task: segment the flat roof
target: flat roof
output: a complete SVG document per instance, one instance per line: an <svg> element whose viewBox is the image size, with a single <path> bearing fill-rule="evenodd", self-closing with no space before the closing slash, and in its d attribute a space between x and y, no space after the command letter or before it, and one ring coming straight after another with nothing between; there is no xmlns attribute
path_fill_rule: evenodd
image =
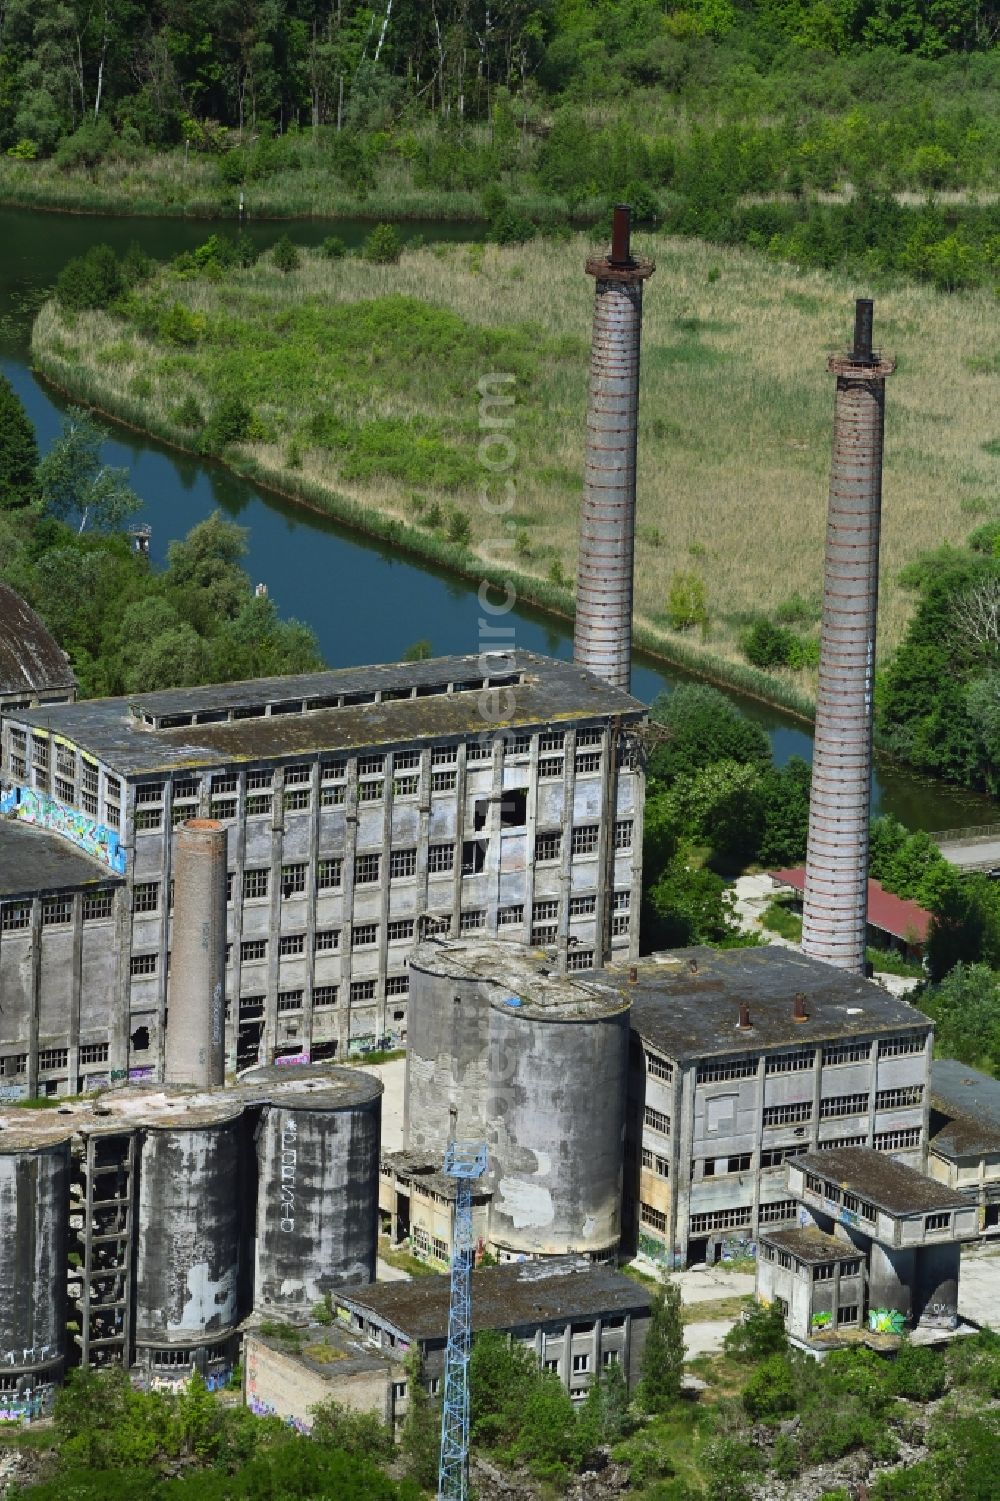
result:
<svg viewBox="0 0 1000 1501"><path fill-rule="evenodd" d="M614 715L637 719L647 712L643 703L571 663L528 652L447 657L412 663L398 663L86 701L12 713L10 719L62 735L124 775L165 774L175 769L287 759L328 750L350 750L373 746L409 745L452 737L489 735L503 729ZM497 700L483 706L484 682L496 686ZM197 722L199 716L218 716L217 722Z"/></svg>
<svg viewBox="0 0 1000 1501"><path fill-rule="evenodd" d="M931 1021L908 1002L889 993L875 982L860 979L836 967L792 949L776 946L721 950L699 947L666 952L638 962L636 982L628 985L632 1028L653 1048L678 1061L783 1048L840 1038L929 1029ZM793 1020L793 1001L800 993L805 999L806 1021ZM737 1029L741 1002L749 1007L751 1027L747 1030ZM622 970L595 971L595 979L621 979Z"/></svg>
<svg viewBox="0 0 1000 1501"><path fill-rule="evenodd" d="M868 924L904 941L920 944L926 943L932 914L912 900L904 899L884 889L878 880L869 877L867 884L867 920ZM777 884L788 886L800 892L805 892L805 866L772 871L770 876Z"/></svg>
<svg viewBox="0 0 1000 1501"><path fill-rule="evenodd" d="M293 1343L274 1334L265 1334L259 1326L245 1328L246 1336L277 1354L309 1370L324 1379L332 1380L378 1371L386 1375L400 1363L399 1358L393 1360L389 1353L373 1348L359 1335L354 1335L343 1323L329 1326L310 1324L306 1330L292 1324L287 1327L298 1330L302 1343Z"/></svg>
<svg viewBox="0 0 1000 1501"><path fill-rule="evenodd" d="M650 1295L640 1284L608 1266L594 1264L575 1256L481 1268L472 1273L472 1329L501 1329L605 1314L646 1313L650 1307ZM335 1290L333 1301L391 1328L401 1338L413 1340L444 1340L447 1336L450 1278L444 1274Z"/></svg>
<svg viewBox="0 0 1000 1501"><path fill-rule="evenodd" d="M83 1100L61 1101L54 1097L52 1108L20 1108L15 1104L0 1105L0 1153L45 1147L71 1136L116 1133L131 1129L178 1130L210 1128L232 1121L247 1107L275 1103L283 1109L309 1109L319 1112L346 1110L372 1105L385 1092L381 1080L369 1072L345 1066L320 1064L266 1067L234 1084L208 1089L193 1086L133 1085L110 1089Z"/></svg>
<svg viewBox="0 0 1000 1501"><path fill-rule="evenodd" d="M832 1181L844 1189L858 1194L893 1217L968 1207L969 1199L916 1170L873 1148L857 1147L832 1149L806 1153L793 1159L791 1166Z"/></svg>
<svg viewBox="0 0 1000 1501"><path fill-rule="evenodd" d="M423 940L412 953L409 966L431 974L468 981L477 980L488 987L490 1007L519 1019L554 1021L596 1021L629 1009L631 997L624 977L594 977L589 971L563 975L555 970L551 950L503 940L462 935L458 938L434 937Z"/></svg>
<svg viewBox="0 0 1000 1501"><path fill-rule="evenodd" d="M932 1065L931 1092L932 1110L950 1118L932 1136L931 1151L946 1158L977 1158L989 1153L1000 1153L1000 1081L953 1059L936 1059Z"/></svg>
<svg viewBox="0 0 1000 1501"><path fill-rule="evenodd" d="M380 1170L394 1173L398 1180L402 1179L439 1195L447 1200L454 1200L457 1195L458 1179L443 1172L443 1155L405 1149L395 1152L386 1152L381 1155ZM471 1198L474 1203L488 1202L492 1197L492 1191L481 1179L472 1181Z"/></svg>
<svg viewBox="0 0 1000 1501"><path fill-rule="evenodd" d="M811 1265L838 1260L857 1260L861 1254L857 1247L849 1242L826 1233L814 1225L789 1229L761 1232L758 1240L789 1253L798 1260Z"/></svg>
<svg viewBox="0 0 1000 1501"><path fill-rule="evenodd" d="M38 615L19 594L0 580L0 694L7 695L23 693L36 694L54 691L75 691L76 683L67 655L58 645Z"/></svg>
<svg viewBox="0 0 1000 1501"><path fill-rule="evenodd" d="M105 863L84 853L59 835L9 816L0 816L0 899L23 898L82 887L120 885L123 881Z"/></svg>

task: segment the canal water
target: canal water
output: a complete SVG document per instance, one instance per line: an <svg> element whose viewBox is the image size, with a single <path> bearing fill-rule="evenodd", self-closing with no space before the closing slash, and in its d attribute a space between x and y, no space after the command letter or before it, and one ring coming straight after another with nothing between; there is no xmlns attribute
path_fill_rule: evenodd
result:
<svg viewBox="0 0 1000 1501"><path fill-rule="evenodd" d="M217 508L248 530L247 568L254 582L265 583L280 612L310 624L331 667L395 660L417 640L429 640L434 654L478 652L480 610L474 585L409 559L326 518L298 509L210 461L188 457L112 423L104 459L129 470L133 487L145 502L140 519L151 524L153 560L165 561L167 544ZM0 366L15 387L35 425L41 450L47 450L58 432L66 403L30 371L29 336L33 310L66 261L96 243L107 242L120 252L135 241L151 256L164 258L202 243L220 224L176 219L121 219L0 209ZM892 812L910 827L932 829L990 822L996 813L992 802L909 775L881 761L873 779L874 808ZM242 231L264 248L285 232L300 245L315 245L334 232L349 245L359 245L372 226L350 221L251 222ZM738 706L767 730L778 765L795 755L811 758L811 730L789 715L733 693ZM561 657L572 655L571 627L523 605L508 616L518 646ZM683 673L637 655L633 671L633 691L648 703L686 677ZM406 239L469 239L469 226L412 222L401 229Z"/></svg>

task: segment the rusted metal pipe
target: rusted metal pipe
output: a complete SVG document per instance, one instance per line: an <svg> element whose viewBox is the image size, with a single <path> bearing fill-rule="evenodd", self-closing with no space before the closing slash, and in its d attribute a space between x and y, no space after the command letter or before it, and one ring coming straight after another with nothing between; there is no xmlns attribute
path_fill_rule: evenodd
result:
<svg viewBox="0 0 1000 1501"><path fill-rule="evenodd" d="M612 231L612 242L610 258L611 264L616 267L627 267L633 264L630 251L631 209L628 204L616 204L613 210Z"/></svg>
<svg viewBox="0 0 1000 1501"><path fill-rule="evenodd" d="M596 278L596 286L587 423L587 437L579 551L574 652L574 661L616 686L629 690L631 669L638 393L643 281L654 272L653 262L630 255L630 208L620 204L614 209L611 254L588 258L585 270Z"/></svg>
<svg viewBox="0 0 1000 1501"><path fill-rule="evenodd" d="M872 350L872 304L860 299L856 308L854 349L848 355L831 357L827 367L836 378L835 416L824 569L824 595L803 916L802 950L856 974L864 975L867 910L867 873L872 763L872 722L881 509L885 381L896 365Z"/></svg>

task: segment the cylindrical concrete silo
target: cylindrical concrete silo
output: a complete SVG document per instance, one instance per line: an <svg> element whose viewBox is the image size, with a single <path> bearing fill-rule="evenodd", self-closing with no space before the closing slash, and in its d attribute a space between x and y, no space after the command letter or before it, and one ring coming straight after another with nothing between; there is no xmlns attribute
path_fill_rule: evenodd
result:
<svg viewBox="0 0 1000 1501"><path fill-rule="evenodd" d="M166 1082L210 1087L224 1083L225 1041L227 829L214 819L191 819L179 826L174 837L174 900L164 1073Z"/></svg>
<svg viewBox="0 0 1000 1501"><path fill-rule="evenodd" d="M885 381L896 365L872 349L872 302L864 298L857 302L854 347L848 355L831 357L827 367L836 377L835 417L824 570L824 591L802 936L803 951L857 974L864 974L866 944L868 852L872 759L872 737L881 506Z"/></svg>
<svg viewBox="0 0 1000 1501"><path fill-rule="evenodd" d="M614 211L611 254L591 257L585 271L596 278L583 499L581 514L574 647L574 661L617 687L629 690L631 668L638 400L643 281L655 270L652 261L635 259L630 252L630 208L619 204Z"/></svg>
<svg viewBox="0 0 1000 1501"><path fill-rule="evenodd" d="M262 1106L257 1135L257 1242L254 1305L259 1313L304 1315L337 1286L374 1281L377 1245L382 1083L362 1070L343 1068L318 1070L302 1065L253 1070L243 1081L248 1086L273 1083L273 1092Z"/></svg>
<svg viewBox="0 0 1000 1501"><path fill-rule="evenodd" d="M4 1230L0 1256L0 1375L16 1379L17 1389L4 1394L2 1405L10 1412L33 1411L41 1399L39 1391L61 1380L66 1356L66 1286L69 1220L70 1132L62 1136L34 1134L28 1125L22 1129L7 1127L0 1134L0 1221Z"/></svg>
<svg viewBox="0 0 1000 1501"><path fill-rule="evenodd" d="M512 994L491 1005L490 1036L493 1070L490 1151L492 1202L489 1237L500 1255L553 1255L574 1252L598 1258L615 1254L619 1245L628 1058L629 1004L611 991L602 993L580 987L575 996L557 995L550 1004ZM564 980L559 990L576 987Z"/></svg>
<svg viewBox="0 0 1000 1501"><path fill-rule="evenodd" d="M490 1084L489 1013L493 987L474 966L475 944L449 941L422 943L411 955L404 1116L404 1132L407 1149L442 1155L451 1130L462 1140L486 1140Z"/></svg>
<svg viewBox="0 0 1000 1501"><path fill-rule="evenodd" d="M135 1324L136 1359L140 1365L158 1366L156 1351L179 1347L189 1351L221 1343L234 1331L245 1311L239 1307L241 1208L239 1189L243 1102L220 1095L210 1103L205 1095L177 1098L176 1109L143 1117L139 1172Z"/></svg>

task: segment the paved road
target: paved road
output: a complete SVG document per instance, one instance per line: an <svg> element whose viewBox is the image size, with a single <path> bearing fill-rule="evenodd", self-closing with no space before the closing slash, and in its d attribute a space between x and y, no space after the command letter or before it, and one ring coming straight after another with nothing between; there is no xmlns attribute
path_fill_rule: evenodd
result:
<svg viewBox="0 0 1000 1501"><path fill-rule="evenodd" d="M951 863L962 869L986 869L1000 865L1000 838L987 838L980 840L974 839L942 843L939 847L941 854Z"/></svg>

